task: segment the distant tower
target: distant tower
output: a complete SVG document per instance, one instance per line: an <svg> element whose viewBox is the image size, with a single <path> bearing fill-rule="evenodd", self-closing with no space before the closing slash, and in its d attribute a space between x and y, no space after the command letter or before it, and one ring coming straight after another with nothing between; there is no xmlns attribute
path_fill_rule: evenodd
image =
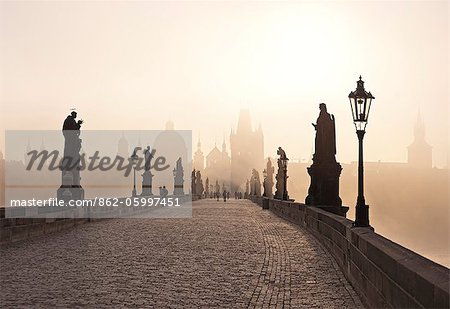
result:
<svg viewBox="0 0 450 309"><path fill-rule="evenodd" d="M124 135L124 133L122 133L122 135L118 143L118 148L117 155L125 159L126 161L129 157L129 145L127 140Z"/></svg>
<svg viewBox="0 0 450 309"><path fill-rule="evenodd" d="M408 148L408 163L411 167L418 168L432 168L432 147L426 142L425 137L425 129L423 120L419 111L416 122L414 128L414 140L412 144Z"/></svg>
<svg viewBox="0 0 450 309"><path fill-rule="evenodd" d="M205 157L201 149L201 145L200 138L198 140L197 146L197 150L194 155L194 157L193 168L203 173L205 167L204 165Z"/></svg>
<svg viewBox="0 0 450 309"><path fill-rule="evenodd" d="M222 149L222 153L223 155L227 154L226 146L225 139L226 138L223 138Z"/></svg>
<svg viewBox="0 0 450 309"><path fill-rule="evenodd" d="M247 178L251 174L253 168L258 171L262 171L264 167L264 142L262 129L260 124L257 130L252 130L250 114L249 110L243 109L240 112L236 133L232 129L230 137L231 157L231 190L232 192L244 190Z"/></svg>
<svg viewBox="0 0 450 309"><path fill-rule="evenodd" d="M205 176L211 179L215 179L222 183L229 185L230 179L230 158L226 150L225 140L222 145L222 151L220 151L216 144L212 150L208 153L206 157Z"/></svg>
<svg viewBox="0 0 450 309"><path fill-rule="evenodd" d="M192 142L190 138L187 140L185 136L182 135L180 131L176 131L174 124L171 120L166 123L165 129L158 134L154 141L152 149L156 150L157 155L165 158L165 164L169 165L169 168L158 172L153 181L153 187L157 188L161 186L169 187L172 182L173 184L173 170L176 165L177 160L181 157L181 162L182 162L184 171L190 171L192 166L192 154L189 149L189 161L188 158L188 149L192 147ZM184 178L185 182L190 181L188 177ZM185 183L186 187L189 184Z"/></svg>

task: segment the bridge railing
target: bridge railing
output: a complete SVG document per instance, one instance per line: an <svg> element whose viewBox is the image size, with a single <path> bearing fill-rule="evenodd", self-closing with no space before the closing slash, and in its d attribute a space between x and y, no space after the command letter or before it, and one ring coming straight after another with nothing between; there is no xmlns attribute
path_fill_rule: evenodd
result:
<svg viewBox="0 0 450 309"><path fill-rule="evenodd" d="M322 210L299 203L256 197L249 197L252 201L264 208L269 209L279 216L304 227L313 234L333 256L347 278L364 302L370 307L381 308L391 307L396 308L449 308L450 270L398 244L391 241L367 228L353 228L353 221Z"/></svg>
<svg viewBox="0 0 450 309"><path fill-rule="evenodd" d="M33 207L14 206L0 207L0 245L4 245L13 242L20 241L34 237L59 231L70 228L88 222L96 221L111 218L116 218L134 216L147 217L143 215L148 213L150 218L153 207L127 206L120 202L118 207L97 206L88 208L70 207L55 207L51 206ZM191 195L178 196L180 203L191 201ZM119 198L120 201L127 198Z"/></svg>

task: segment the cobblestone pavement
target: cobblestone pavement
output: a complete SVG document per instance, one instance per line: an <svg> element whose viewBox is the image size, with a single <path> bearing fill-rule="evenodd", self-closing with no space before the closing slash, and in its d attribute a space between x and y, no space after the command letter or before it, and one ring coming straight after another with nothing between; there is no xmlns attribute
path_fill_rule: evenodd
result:
<svg viewBox="0 0 450 309"><path fill-rule="evenodd" d="M72 229L1 247L0 302L2 307L20 306L25 307L118 307L155 308L170 307L189 308L212 307L248 308L362 308L360 300L337 267L332 258L309 233L246 200L219 202L212 200L204 200L193 203L193 219L111 219L79 226Z"/></svg>

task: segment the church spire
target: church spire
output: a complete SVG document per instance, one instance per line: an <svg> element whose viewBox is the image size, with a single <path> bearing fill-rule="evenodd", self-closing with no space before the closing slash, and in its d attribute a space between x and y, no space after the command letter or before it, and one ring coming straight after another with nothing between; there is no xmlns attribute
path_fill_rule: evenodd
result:
<svg viewBox="0 0 450 309"><path fill-rule="evenodd" d="M425 128L423 119L421 113L420 109L419 109L416 121L414 128L414 136L415 140L424 140L425 138Z"/></svg>
<svg viewBox="0 0 450 309"><path fill-rule="evenodd" d="M408 148L408 162L412 167L419 168L432 168L432 147L426 142L425 137L425 128L423 119L419 108L416 122L414 126L414 140L412 144Z"/></svg>
<svg viewBox="0 0 450 309"><path fill-rule="evenodd" d="M223 153L226 153L226 148L225 137L223 137L222 150Z"/></svg>
<svg viewBox="0 0 450 309"><path fill-rule="evenodd" d="M197 150L201 151L201 146L200 135L198 138L197 146Z"/></svg>

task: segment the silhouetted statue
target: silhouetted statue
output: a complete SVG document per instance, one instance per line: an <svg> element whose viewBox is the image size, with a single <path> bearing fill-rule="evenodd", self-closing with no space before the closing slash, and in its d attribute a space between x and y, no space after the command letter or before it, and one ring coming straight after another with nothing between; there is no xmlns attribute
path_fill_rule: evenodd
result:
<svg viewBox="0 0 450 309"><path fill-rule="evenodd" d="M216 180L215 187L215 192L219 192L220 190L220 186L218 180Z"/></svg>
<svg viewBox="0 0 450 309"><path fill-rule="evenodd" d="M250 183L248 179L247 179L246 183L246 187L244 195L244 199L245 198L247 199L249 195L249 189Z"/></svg>
<svg viewBox="0 0 450 309"><path fill-rule="evenodd" d="M280 156L279 159L280 160L283 162L287 162L285 161L289 160L286 155L285 151L280 147L278 147L277 154L278 155Z"/></svg>
<svg viewBox="0 0 450 309"><path fill-rule="evenodd" d="M203 194L204 189L201 176L201 172L199 171L197 171L196 174L196 185L195 183L196 189L196 193L200 198Z"/></svg>
<svg viewBox="0 0 450 309"><path fill-rule="evenodd" d="M263 196L270 198L273 198L273 194L272 190L273 186L273 180L274 168L270 159L270 157L267 162L266 168L264 171L264 175L265 177L263 181L264 192Z"/></svg>
<svg viewBox="0 0 450 309"><path fill-rule="evenodd" d="M289 200L289 197L287 189L287 164L289 159L288 159L284 150L280 147L279 147L276 153L280 156L279 157L277 161L278 167L278 169L276 177L276 190L274 198L276 199L283 200Z"/></svg>
<svg viewBox="0 0 450 309"><path fill-rule="evenodd" d="M151 146L147 146L146 150L145 148L144 151L144 156L145 162L144 167L145 171L149 171L151 166L151 160L153 157L150 147Z"/></svg>
<svg viewBox="0 0 450 309"><path fill-rule="evenodd" d="M174 179L174 189L173 194L176 195L184 195L184 170L182 164L182 160L180 156L176 162L176 166L173 171Z"/></svg>
<svg viewBox="0 0 450 309"><path fill-rule="evenodd" d="M216 180L215 188L215 192L217 196L217 200L219 199L220 195L220 186L218 180Z"/></svg>
<svg viewBox="0 0 450 309"><path fill-rule="evenodd" d="M336 162L336 157L335 118L327 112L326 104L322 103L319 105L320 113L317 122L314 126L316 131L315 146L315 152L313 156L313 164L307 170L311 178L311 182L305 202L309 206L319 206L328 211L344 216L349 207L342 207L342 202L339 196L339 179L342 168L340 164Z"/></svg>
<svg viewBox="0 0 450 309"><path fill-rule="evenodd" d="M205 195L206 199L210 194L210 191L209 178L207 177L205 181Z"/></svg>
<svg viewBox="0 0 450 309"><path fill-rule="evenodd" d="M62 130L65 141L64 142L64 155L60 167L62 174L62 184L57 191L57 198L66 201L84 199L84 190L81 185L80 181L81 179L80 175L81 163L80 153L82 140L79 138L81 125L84 121L80 120L76 121L77 114L74 110L64 121Z"/></svg>
<svg viewBox="0 0 450 309"><path fill-rule="evenodd" d="M196 171L195 168L192 172L191 177L191 192L192 196L196 195Z"/></svg>
<svg viewBox="0 0 450 309"><path fill-rule="evenodd" d="M251 196L255 195L254 189L255 187L253 175L253 172L251 176L250 175L249 184L249 195Z"/></svg>
<svg viewBox="0 0 450 309"><path fill-rule="evenodd" d="M253 168L252 173L252 195L257 196L261 196L261 184L259 174L257 170Z"/></svg>
<svg viewBox="0 0 450 309"><path fill-rule="evenodd" d="M142 191L141 196L149 196L153 195L152 190L152 181L153 175L150 171L151 164L151 160L153 157L153 155L149 145L144 150L144 157L145 161L144 168L144 172L142 175Z"/></svg>
<svg viewBox="0 0 450 309"><path fill-rule="evenodd" d="M76 121L77 113L74 111L70 113L72 114L67 116L63 124L63 129L62 127L63 132L66 131L79 131L83 122L83 120L80 120Z"/></svg>
<svg viewBox="0 0 450 309"><path fill-rule="evenodd" d="M335 124L335 116L327 112L326 104L322 103L319 105L320 111L319 116L317 120L317 124L313 124L316 131L315 146L315 152L313 158L313 162L336 162L335 156L336 152Z"/></svg>

